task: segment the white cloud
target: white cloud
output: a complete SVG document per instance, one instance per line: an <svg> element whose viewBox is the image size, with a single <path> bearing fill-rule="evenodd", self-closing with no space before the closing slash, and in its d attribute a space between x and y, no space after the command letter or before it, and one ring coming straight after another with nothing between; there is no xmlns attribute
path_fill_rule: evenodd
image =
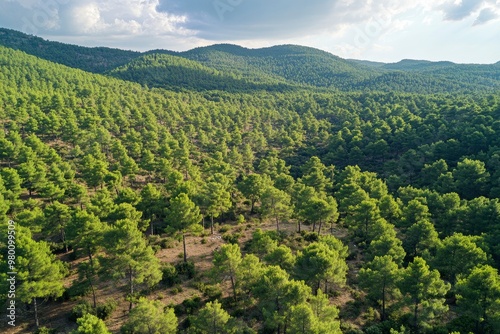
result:
<svg viewBox="0 0 500 334"><path fill-rule="evenodd" d="M500 1L496 0L461 0L457 1L453 0L449 0L437 7L443 12L445 20L454 21L460 21L471 17L475 17L474 25L478 25L486 23L495 19L499 16L500 8Z"/></svg>
<svg viewBox="0 0 500 334"><path fill-rule="evenodd" d="M71 11L70 21L73 27L73 31L84 34L89 33L99 33L106 29L110 25L107 25L101 17L100 10L97 4L93 3L90 3L79 6L73 7Z"/></svg>
<svg viewBox="0 0 500 334"><path fill-rule="evenodd" d="M473 25L475 26L484 24L490 21L497 19L499 16L498 12L491 8L485 8L483 9L482 9L475 21Z"/></svg>
<svg viewBox="0 0 500 334"><path fill-rule="evenodd" d="M286 43L301 44L321 48L345 57L365 57L385 55L385 59L399 55L403 49L414 52L438 35L443 40L453 40L458 51L480 40L486 41L498 39L498 29L494 29L500 14L500 0L368 0L158 0L0 0L0 25L55 40L91 46L106 46L140 50L161 48L176 50L183 50L219 42L237 43L249 47L258 47ZM444 54L443 43L437 43L426 49L432 59L432 53ZM491 46L491 52L491 58L500 53L500 48ZM473 58L477 48L469 48L468 55ZM480 39L479 33L487 35ZM481 49L487 49L491 42ZM484 26L490 29L478 29Z"/></svg>

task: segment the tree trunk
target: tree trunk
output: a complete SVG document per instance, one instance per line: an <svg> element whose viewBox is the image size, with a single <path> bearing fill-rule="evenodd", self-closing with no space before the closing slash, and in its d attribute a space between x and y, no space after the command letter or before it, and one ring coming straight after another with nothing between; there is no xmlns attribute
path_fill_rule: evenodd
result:
<svg viewBox="0 0 500 334"><path fill-rule="evenodd" d="M385 293L385 287L384 285L382 292L382 306L381 321L384 321L385 319L385 306L386 302Z"/></svg>
<svg viewBox="0 0 500 334"><path fill-rule="evenodd" d="M186 247L185 234L183 234L183 250L184 262L187 263L187 256Z"/></svg>
<svg viewBox="0 0 500 334"><path fill-rule="evenodd" d="M60 229L61 237L65 250L65 252L68 253L69 251L65 236L65 233L63 228Z"/></svg>
<svg viewBox="0 0 500 334"><path fill-rule="evenodd" d="M318 235L322 234L321 233L322 225L322 221L320 220L318 228Z"/></svg>
<svg viewBox="0 0 500 334"><path fill-rule="evenodd" d="M278 233L280 230L279 222L279 218L277 216L276 218L276 223Z"/></svg>
<svg viewBox="0 0 500 334"><path fill-rule="evenodd" d="M255 200L251 200L251 207L250 214L253 214L254 212L254 208Z"/></svg>
<svg viewBox="0 0 500 334"><path fill-rule="evenodd" d="M91 272L88 278L89 283L92 291L93 299L93 307L95 311L97 306L96 299L97 301L95 289L91 278L92 273Z"/></svg>
<svg viewBox="0 0 500 334"><path fill-rule="evenodd" d="M38 312L37 301L36 296L33 300L34 307L35 321L35 323L38 330L39 327L39 323Z"/></svg>
<svg viewBox="0 0 500 334"><path fill-rule="evenodd" d="M298 220L298 233L302 232L301 231L301 222L302 221Z"/></svg>
<svg viewBox="0 0 500 334"><path fill-rule="evenodd" d="M312 232L315 232L316 228L316 222L313 222L313 227Z"/></svg>
<svg viewBox="0 0 500 334"><path fill-rule="evenodd" d="M130 265L129 268L129 276L130 292L130 296L129 311L129 313L133 306L133 296L134 292L133 277L133 271Z"/></svg>
<svg viewBox="0 0 500 334"><path fill-rule="evenodd" d="M89 264L90 264L92 271L94 267L93 260L92 252L91 251L90 246L87 246L87 251L89 260Z"/></svg>
<svg viewBox="0 0 500 334"><path fill-rule="evenodd" d="M230 277L231 279L231 284L233 292L234 300L236 303L237 299L235 285L233 274L232 273Z"/></svg>
<svg viewBox="0 0 500 334"><path fill-rule="evenodd" d="M418 318L418 301L416 301L414 307L414 321L415 331L417 334L419 333Z"/></svg>
<svg viewBox="0 0 500 334"><path fill-rule="evenodd" d="M214 218L212 214L211 216L211 233L213 236L214 232Z"/></svg>

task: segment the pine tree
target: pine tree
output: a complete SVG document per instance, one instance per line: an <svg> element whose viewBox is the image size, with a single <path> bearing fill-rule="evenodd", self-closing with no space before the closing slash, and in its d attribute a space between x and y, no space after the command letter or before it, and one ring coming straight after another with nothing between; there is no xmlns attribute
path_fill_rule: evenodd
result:
<svg viewBox="0 0 500 334"><path fill-rule="evenodd" d="M165 307L158 301L152 301L145 298L140 298L135 308L130 311L129 318L121 329L121 333L127 334L140 333L152 333L173 334L177 333L177 328L178 322L173 309L171 308L165 310Z"/></svg>
<svg viewBox="0 0 500 334"><path fill-rule="evenodd" d="M101 262L106 274L115 279L126 279L129 292L128 297L130 301L129 309L132 309L134 299L137 285L142 284L151 287L157 284L162 278L159 261L154 255L152 248L146 242L138 228L135 222L125 219L116 222L114 228L105 233L104 238L106 242L105 246L106 256L101 258Z"/></svg>
<svg viewBox="0 0 500 334"><path fill-rule="evenodd" d="M220 303L217 300L213 302L208 302L198 313L193 319L191 327L195 333L212 334L226 333L228 334L233 332L228 327L228 323L231 318L229 314L223 309Z"/></svg>
<svg viewBox="0 0 500 334"><path fill-rule="evenodd" d="M369 298L380 304L381 316L381 321L387 320L387 312L386 312L388 305L400 295L399 289L397 287L398 280L400 279L400 270L397 264L393 260L391 256L376 256L372 261L367 263L359 272L359 278L360 286L366 291Z"/></svg>
<svg viewBox="0 0 500 334"><path fill-rule="evenodd" d="M438 270L430 270L425 260L416 256L413 262L409 263L408 267L402 271L401 278L398 283L398 287L403 295L406 304L413 309L413 325L416 331L437 316L447 311L448 307L445 303L445 295L450 289L450 284L446 283L441 280Z"/></svg>
<svg viewBox="0 0 500 334"><path fill-rule="evenodd" d="M500 320L500 276L495 268L487 265L475 267L467 276L461 277L456 284L457 300L457 304L461 309L463 313L472 317L476 322L476 333L490 333L486 330L488 327L493 328Z"/></svg>
<svg viewBox="0 0 500 334"><path fill-rule="evenodd" d="M238 245L232 244L228 244L226 245L222 245L220 249L215 252L213 261L214 267L215 272L219 274L219 276L229 276L231 281L231 285L233 292L233 297L235 301L237 300L236 285L236 274L242 261L241 251Z"/></svg>
<svg viewBox="0 0 500 334"><path fill-rule="evenodd" d="M280 228L280 222L287 219L291 216L292 212L292 208L290 203L291 199L289 195L283 191L282 191L272 186L266 189L262 195L261 199L262 205L262 212L264 216L270 217L275 220L276 224L277 232Z"/></svg>
<svg viewBox="0 0 500 334"><path fill-rule="evenodd" d="M185 239L185 235L188 231L193 229L201 221L202 217L199 208L189 198L185 193L181 193L170 201L170 207L167 212L167 216L168 224L167 231L173 229L176 231L181 231L183 235L184 262L187 262L187 257Z"/></svg>
<svg viewBox="0 0 500 334"><path fill-rule="evenodd" d="M82 317L77 320L78 328L70 332L70 334L112 334L107 328L103 320L99 319L97 316L87 313Z"/></svg>
<svg viewBox="0 0 500 334"><path fill-rule="evenodd" d="M46 299L50 297L60 297L64 291L63 283L63 279L67 271L61 262L55 259L55 256L51 254L48 244L42 241L37 242L32 239L31 232L27 229L17 225L16 234L16 243L17 247L16 252L17 257L16 261L17 279L18 285L16 290L16 294L22 302L32 304L34 308L35 324L39 328L38 303L40 299Z"/></svg>

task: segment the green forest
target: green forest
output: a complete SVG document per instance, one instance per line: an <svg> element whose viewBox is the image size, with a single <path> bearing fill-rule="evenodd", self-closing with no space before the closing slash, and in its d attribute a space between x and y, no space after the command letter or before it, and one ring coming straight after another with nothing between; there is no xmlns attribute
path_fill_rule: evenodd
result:
<svg viewBox="0 0 500 334"><path fill-rule="evenodd" d="M224 44L181 52L158 50L143 53L103 48L88 48L52 42L0 28L0 279L1 331L9 333L141 333L321 334L500 333L500 64L473 65L405 60L393 65L342 59L317 49L288 45L255 50Z"/></svg>

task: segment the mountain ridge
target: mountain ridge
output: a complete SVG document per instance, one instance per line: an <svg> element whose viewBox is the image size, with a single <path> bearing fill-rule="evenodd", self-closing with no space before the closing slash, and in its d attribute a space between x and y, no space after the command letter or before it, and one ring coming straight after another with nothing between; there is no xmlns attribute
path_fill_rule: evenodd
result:
<svg viewBox="0 0 500 334"><path fill-rule="evenodd" d="M500 88L500 61L494 64L458 64L447 61L436 62L425 60L404 59L396 63L386 63L347 59L342 58L325 51L305 46L288 44L252 49L232 44L216 44L180 52L161 49L140 52L102 47L91 48L51 41L12 30L0 28L0 45L19 50L46 60L90 72L108 75L154 87L173 89L218 90L276 90L300 87L338 91L400 91L413 93L458 92L492 92ZM182 58L187 61L165 57L161 66L155 59L147 56L156 54Z"/></svg>

